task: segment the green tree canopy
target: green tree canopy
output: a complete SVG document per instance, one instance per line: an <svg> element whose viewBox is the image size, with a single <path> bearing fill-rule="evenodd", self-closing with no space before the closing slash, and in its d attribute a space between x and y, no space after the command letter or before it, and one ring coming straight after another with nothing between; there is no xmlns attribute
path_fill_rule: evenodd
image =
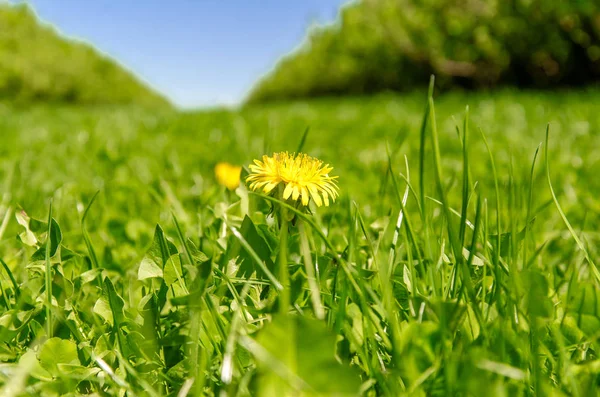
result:
<svg viewBox="0 0 600 397"><path fill-rule="evenodd" d="M84 43L65 39L50 26L40 23L34 12L26 5L0 4L0 99L19 102L46 101L81 103L125 104L132 103L148 106L170 106L167 100L113 60Z"/></svg>
<svg viewBox="0 0 600 397"><path fill-rule="evenodd" d="M595 0L363 0L348 5L341 10L337 21L334 25L313 29L303 46L297 51L282 59L272 72L258 83L247 98L251 102L325 95L361 94L387 90L404 91L427 83L430 74L435 74L440 88L464 87L477 88L501 85L515 85L527 87L548 87L560 85L577 85L596 81L600 76L600 3Z"/></svg>

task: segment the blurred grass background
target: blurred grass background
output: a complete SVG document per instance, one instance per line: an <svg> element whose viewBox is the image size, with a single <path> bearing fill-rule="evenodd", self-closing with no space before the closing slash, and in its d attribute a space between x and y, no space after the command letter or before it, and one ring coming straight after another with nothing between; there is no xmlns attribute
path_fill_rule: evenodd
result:
<svg viewBox="0 0 600 397"><path fill-rule="evenodd" d="M245 165L266 153L296 148L303 132L309 128L305 151L333 163L335 174L340 176L342 199L361 203L367 219L382 216L397 200L386 172L388 167L387 147L391 150L394 169L404 173L406 157L413 173L418 169L419 131L426 99L422 92L401 96L382 95L366 98L325 99L249 106L239 110L196 111L180 113L169 111L158 112L135 106L73 106L39 105L24 109L5 106L0 109L0 126L4 143L0 149L0 178L4 181L2 193L9 202L27 209L33 215L41 218L48 208L46 197L54 197L58 215L64 229L76 228L81 214L73 209L82 208L97 189L106 193L107 207L98 226L129 223L144 224L148 234L157 220L168 221L172 207L193 212L210 203L219 189L213 176L213 167L219 160ZM596 99L600 94L597 90L553 92L517 91L512 89L487 93L448 93L435 99L448 199L458 208L462 170L461 155L462 149L456 133L469 103L473 127L471 172L483 194L494 196L494 179L483 140L479 136L478 128L487 135L495 157L502 196L508 196L511 176L524 183L528 181L533 153L543 140L547 123L551 123L551 141L553 176L565 209L575 223L590 226L600 219L600 180L595 175L600 164L600 121ZM534 204L539 207L551 198L545 187L544 173L536 173ZM536 228L553 234L560 224L558 214L537 220ZM514 200L526 202L528 191L520 184ZM502 221L506 224L510 218L508 202L503 202ZM345 218L347 209L343 206L330 208ZM433 177L429 161L425 173L430 182ZM590 242L596 242L599 236L590 229ZM135 251L130 251L127 262L135 259ZM19 225L13 224L11 231L16 232Z"/></svg>

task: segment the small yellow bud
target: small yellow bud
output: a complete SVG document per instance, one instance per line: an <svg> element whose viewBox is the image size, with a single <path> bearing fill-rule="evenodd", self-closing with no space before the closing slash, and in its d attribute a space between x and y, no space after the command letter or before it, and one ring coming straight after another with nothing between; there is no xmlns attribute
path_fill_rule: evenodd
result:
<svg viewBox="0 0 600 397"><path fill-rule="evenodd" d="M219 162L215 167L215 176L217 181L220 185L224 186L230 190L235 190L239 186L240 182L240 178L242 167L238 166L225 162Z"/></svg>

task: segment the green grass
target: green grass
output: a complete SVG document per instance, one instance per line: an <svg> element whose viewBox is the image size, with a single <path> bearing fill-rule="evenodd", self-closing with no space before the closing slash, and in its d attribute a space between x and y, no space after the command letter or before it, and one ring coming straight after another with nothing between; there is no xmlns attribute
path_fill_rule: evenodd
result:
<svg viewBox="0 0 600 397"><path fill-rule="evenodd" d="M600 363L596 354L600 325L598 286L600 199L600 116L596 105L600 91L545 93L507 91L447 94L429 103L425 94L336 99L189 113L153 112L133 107L79 107L37 106L25 109L5 105L0 108L0 343L0 395L193 395L286 395L300 389L304 395L593 395L600 381ZM218 160L245 165L264 154L298 148L308 127L302 150L333 165L340 182L341 198L331 207L314 209L312 216L243 188L229 193L215 183L211 170ZM297 219L288 224L275 222L280 207Z"/></svg>

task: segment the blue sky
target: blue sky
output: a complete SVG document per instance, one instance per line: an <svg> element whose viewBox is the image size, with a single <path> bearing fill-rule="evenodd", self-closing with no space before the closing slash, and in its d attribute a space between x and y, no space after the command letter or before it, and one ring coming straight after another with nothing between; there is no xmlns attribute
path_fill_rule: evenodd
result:
<svg viewBox="0 0 600 397"><path fill-rule="evenodd" d="M311 24L333 22L343 0L122 0L28 0L42 20L53 24L65 35L87 41L120 62L180 106L186 108L236 104L241 101L254 82L272 68L280 57L295 49L302 41Z"/></svg>

